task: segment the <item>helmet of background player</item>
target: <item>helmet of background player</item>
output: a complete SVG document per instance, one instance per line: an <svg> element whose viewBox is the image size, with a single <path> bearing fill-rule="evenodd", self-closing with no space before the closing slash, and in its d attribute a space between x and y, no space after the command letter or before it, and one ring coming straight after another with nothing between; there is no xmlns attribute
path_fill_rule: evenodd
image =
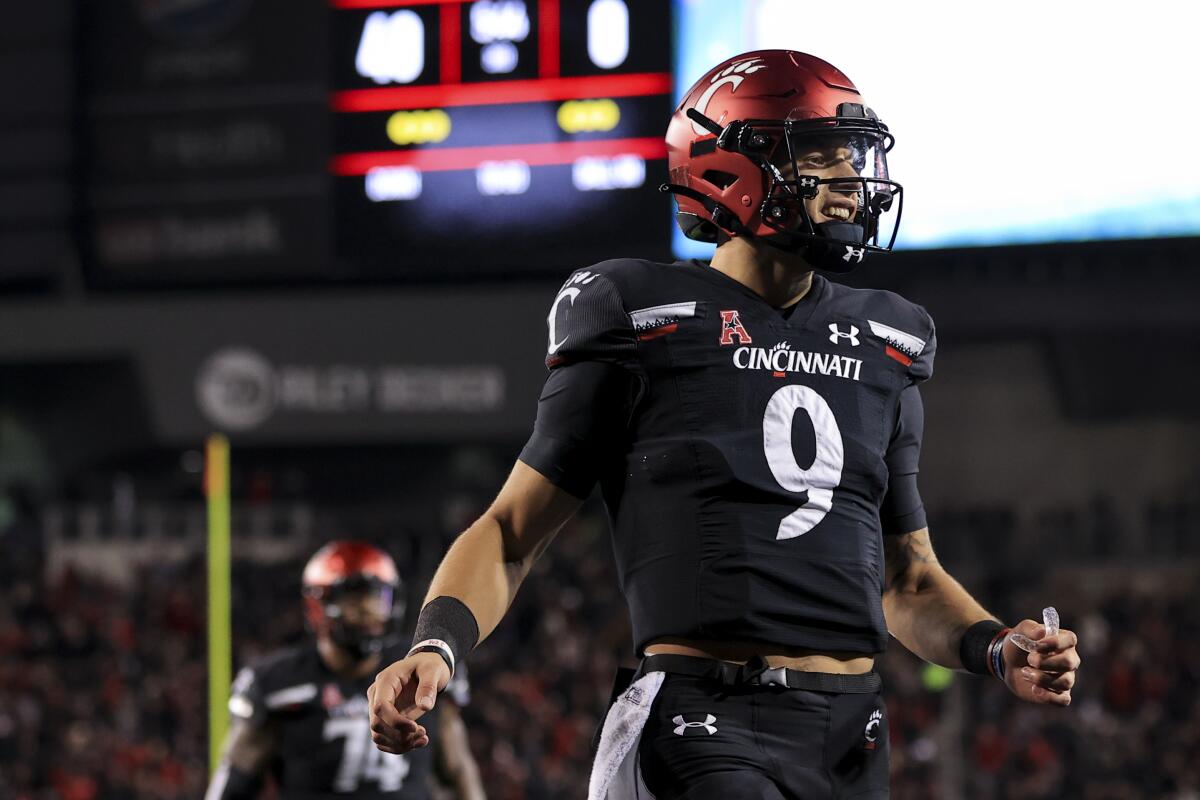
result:
<svg viewBox="0 0 1200 800"><path fill-rule="evenodd" d="M783 250L800 253L812 267L828 271L847 271L860 264L868 253L891 251L901 212L901 186L889 178L886 158L894 139L843 72L816 57L794 51L760 50L734 57L713 68L689 90L671 118L667 134L670 182L662 188L676 195L678 224L688 238L718 243L722 236L759 238Z"/></svg>
<svg viewBox="0 0 1200 800"><path fill-rule="evenodd" d="M327 636L337 645L358 659L380 651L384 637L394 622L404 614L400 579L393 559L384 551L367 543L354 541L333 541L322 547L308 562L303 572L302 589L307 623L318 636Z"/></svg>

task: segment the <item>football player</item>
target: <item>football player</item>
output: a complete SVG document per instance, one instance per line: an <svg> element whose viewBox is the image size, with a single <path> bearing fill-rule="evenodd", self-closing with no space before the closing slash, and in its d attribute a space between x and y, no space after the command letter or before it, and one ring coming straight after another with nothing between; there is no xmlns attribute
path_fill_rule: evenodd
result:
<svg viewBox="0 0 1200 800"><path fill-rule="evenodd" d="M205 800L227 800L257 797L268 773L272 774L283 797L429 798L429 775L434 771L455 789L460 800L481 800L484 796L459 709L467 700L466 676L459 672L447 690L450 702L439 703L437 719L425 724L438 727L438 745L431 753L385 754L371 745L365 690L380 666L402 657L408 648L389 635L391 624L402 616L399 575L392 558L379 548L359 541L333 541L321 548L307 563L301 580L306 622L315 635L315 641L279 651L241 670L235 681L229 706L233 722L221 763L209 787Z"/></svg>
<svg viewBox="0 0 1200 800"><path fill-rule="evenodd" d="M1037 642L1030 654L943 569L934 554L916 481L924 420L919 385L932 375L935 329L927 311L888 291L850 289L825 278L892 248L903 192L887 170L893 135L841 70L802 52L770 50L746 53L716 66L688 91L668 128L669 190L677 196L679 224L689 237L718 244L711 263L614 260L574 272L554 299L549 312L548 376L531 438L492 507L453 544L432 581L409 655L381 672L370 690L373 739L384 752L405 753L432 741L425 717L470 650L497 625L538 555L598 482L611 518L619 579L630 610L640 669L608 711L588 797L771 798L887 797L888 720L874 663L892 635L926 661L996 677L1025 701L1069 705L1078 662L1075 634L1025 619L1011 629Z"/></svg>

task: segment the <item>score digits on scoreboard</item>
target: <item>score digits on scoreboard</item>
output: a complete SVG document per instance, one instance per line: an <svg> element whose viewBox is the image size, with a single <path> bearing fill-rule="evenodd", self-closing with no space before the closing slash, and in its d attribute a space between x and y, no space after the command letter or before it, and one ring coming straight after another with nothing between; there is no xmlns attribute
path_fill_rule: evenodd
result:
<svg viewBox="0 0 1200 800"><path fill-rule="evenodd" d="M669 0L418 0L333 0L336 68L334 101L336 154L330 165L335 178L339 250L341 258L387 270L467 272L546 267L564 245L579 257L602 256L614 244L666 254L669 242L670 209L654 189L665 175L663 132L671 105Z"/></svg>

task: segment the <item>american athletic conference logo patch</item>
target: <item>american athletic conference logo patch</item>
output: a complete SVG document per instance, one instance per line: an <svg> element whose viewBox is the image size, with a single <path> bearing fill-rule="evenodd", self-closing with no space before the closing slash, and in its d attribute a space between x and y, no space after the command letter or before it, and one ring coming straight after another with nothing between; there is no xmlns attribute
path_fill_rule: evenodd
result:
<svg viewBox="0 0 1200 800"><path fill-rule="evenodd" d="M721 310L720 314L721 318L721 331L719 345L724 346L735 344L735 339L739 345L751 344L753 340L740 320L738 310Z"/></svg>

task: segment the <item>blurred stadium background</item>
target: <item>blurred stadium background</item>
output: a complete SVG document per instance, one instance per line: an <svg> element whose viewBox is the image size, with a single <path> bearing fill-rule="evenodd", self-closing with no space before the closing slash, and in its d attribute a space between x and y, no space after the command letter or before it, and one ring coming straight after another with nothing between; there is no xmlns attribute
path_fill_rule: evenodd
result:
<svg viewBox="0 0 1200 800"><path fill-rule="evenodd" d="M1154 0L1137 4L860 4L839 10L797 0L394 0L42 0L8 8L0 34L0 798L200 798L208 772L204 441L218 431L231 441L233 654L237 664L301 636L300 565L327 538L362 537L385 546L401 563L413 609L448 542L487 504L528 433L542 379L546 306L569 270L602 257L698 255L673 236L661 137L675 95L718 59L761 45L807 50L844 66L898 136L893 169L909 200L897 255L872 261L849 281L898 290L929 308L939 325L938 373L925 391L928 422L921 485L941 559L998 615L1017 620L1053 603L1082 640L1083 669L1069 712L1018 706L998 684L930 669L896 646L885 658L896 798L1200 798L1200 366L1200 162L1189 139L1200 121L1191 84L1200 69L1185 8ZM582 797L592 731L604 709L614 666L631 658L625 609L615 586L603 509L593 502L556 541L499 632L472 657L471 742L493 799Z"/></svg>

